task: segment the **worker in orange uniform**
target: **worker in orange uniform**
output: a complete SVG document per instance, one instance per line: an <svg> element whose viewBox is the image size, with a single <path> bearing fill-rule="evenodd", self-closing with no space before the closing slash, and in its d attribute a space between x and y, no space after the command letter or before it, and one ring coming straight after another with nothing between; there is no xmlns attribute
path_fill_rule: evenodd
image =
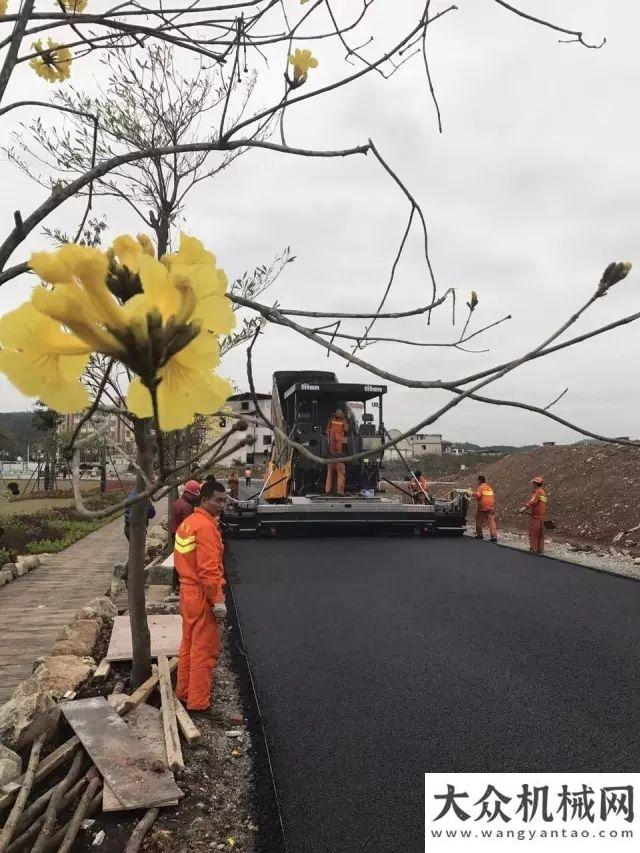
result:
<svg viewBox="0 0 640 853"><path fill-rule="evenodd" d="M342 409L337 409L334 415L329 419L326 430L328 442L328 451L331 458L343 455L349 427L348 422ZM327 467L327 474L325 488L326 494L331 494L334 490L334 483L338 495L345 495L345 463L337 463L330 463Z"/></svg>
<svg viewBox="0 0 640 853"><path fill-rule="evenodd" d="M239 497L239 478L237 472L233 468L229 474L228 481L228 485L230 496L233 499L237 501Z"/></svg>
<svg viewBox="0 0 640 853"><path fill-rule="evenodd" d="M412 497L413 504L426 504L428 499L428 484L426 479L420 470L416 470L413 474L409 486Z"/></svg>
<svg viewBox="0 0 640 853"><path fill-rule="evenodd" d="M544 523L547 512L547 495L542 487L544 481L542 476L536 476L532 482L534 489L532 496L529 500L520 510L521 513L530 513L529 530L530 553L544 554Z"/></svg>
<svg viewBox="0 0 640 853"><path fill-rule="evenodd" d="M174 548L174 563L180 579L180 614L182 618L182 640L180 645L176 693L189 711L206 712L210 710L213 672L220 652L220 622L226 615L223 568L223 543L217 521L226 504L226 490L220 482L206 480L200 491L201 504L181 524L176 532Z"/></svg>
<svg viewBox="0 0 640 853"><path fill-rule="evenodd" d="M495 519L495 498L493 489L491 485L487 483L484 475L478 476L478 483L475 495L477 502L476 517L475 521L476 525L476 538L480 539L484 539L484 526L487 525L489 529L491 542L497 542L498 537Z"/></svg>

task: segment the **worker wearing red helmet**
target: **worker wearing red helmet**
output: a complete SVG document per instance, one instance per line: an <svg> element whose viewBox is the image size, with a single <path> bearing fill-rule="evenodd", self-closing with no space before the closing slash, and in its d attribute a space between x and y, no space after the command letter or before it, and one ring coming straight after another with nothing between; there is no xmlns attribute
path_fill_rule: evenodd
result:
<svg viewBox="0 0 640 853"><path fill-rule="evenodd" d="M529 528L530 553L544 554L544 523L547 512L547 496L543 486L544 481L542 476L538 476L534 477L532 483L534 490L532 495L528 502L519 511L530 515Z"/></svg>
<svg viewBox="0 0 640 853"><path fill-rule="evenodd" d="M181 496L172 504L169 526L169 531L173 542L177 529L184 519L191 515L200 501L200 484L195 480L190 480L185 483Z"/></svg>

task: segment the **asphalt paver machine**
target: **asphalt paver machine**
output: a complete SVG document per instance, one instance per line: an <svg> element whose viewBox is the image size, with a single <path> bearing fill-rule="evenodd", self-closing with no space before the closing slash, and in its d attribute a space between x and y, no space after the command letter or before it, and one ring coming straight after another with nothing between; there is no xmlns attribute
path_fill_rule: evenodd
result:
<svg viewBox="0 0 640 853"><path fill-rule="evenodd" d="M225 513L224 520L230 535L301 535L316 534L321 530L332 535L343 532L351 534L392 533L438 533L461 534L465 531L468 502L466 494L456 494L445 500L432 499L426 504L403 503L402 495L388 496L379 492L380 474L384 454L378 451L385 438L383 402L387 389L384 385L339 382L334 373L325 371L279 371L274 374L271 404L271 419L276 427L264 487L253 499L233 504ZM326 431L329 420L338 408L346 415L348 426L344 456L360 455L357 459L345 463L345 495L325 494L326 466L311 459L289 442L294 442L322 459L331 458Z"/></svg>

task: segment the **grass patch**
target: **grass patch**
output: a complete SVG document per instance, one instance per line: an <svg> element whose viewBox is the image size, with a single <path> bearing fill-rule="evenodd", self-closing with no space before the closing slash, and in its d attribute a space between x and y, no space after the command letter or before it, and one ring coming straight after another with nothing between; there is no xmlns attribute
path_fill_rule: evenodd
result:
<svg viewBox="0 0 640 853"><path fill-rule="evenodd" d="M57 553L113 519L118 513L99 519L87 519L80 515L74 507L59 507L14 516L0 515L0 564L14 560L20 554ZM123 498L121 494L111 494L102 499L87 501L88 508L93 510L105 508L118 502Z"/></svg>

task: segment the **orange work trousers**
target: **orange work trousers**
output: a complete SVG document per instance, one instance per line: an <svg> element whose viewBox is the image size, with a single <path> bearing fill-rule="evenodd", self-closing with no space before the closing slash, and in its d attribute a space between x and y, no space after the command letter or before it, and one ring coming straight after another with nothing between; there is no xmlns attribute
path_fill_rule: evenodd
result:
<svg viewBox="0 0 640 853"><path fill-rule="evenodd" d="M540 518L532 517L529 522L529 535L530 551L541 554L544 554L544 534L545 530L544 525L544 519Z"/></svg>
<svg viewBox="0 0 640 853"><path fill-rule="evenodd" d="M497 539L498 534L495 519L495 513L493 509L489 510L476 510L476 538L483 538L484 525L488 526L491 539Z"/></svg>
<svg viewBox="0 0 640 853"><path fill-rule="evenodd" d="M345 489L345 463L332 463L327 466L327 474L325 488L326 495L332 493L334 489L334 480L337 482L336 490L339 495L344 495Z"/></svg>
<svg viewBox="0 0 640 853"><path fill-rule="evenodd" d="M213 674L220 652L220 628L202 586L180 582L180 614L182 618L182 640L180 644L176 691L178 697L186 706L188 710L198 711L210 708Z"/></svg>

